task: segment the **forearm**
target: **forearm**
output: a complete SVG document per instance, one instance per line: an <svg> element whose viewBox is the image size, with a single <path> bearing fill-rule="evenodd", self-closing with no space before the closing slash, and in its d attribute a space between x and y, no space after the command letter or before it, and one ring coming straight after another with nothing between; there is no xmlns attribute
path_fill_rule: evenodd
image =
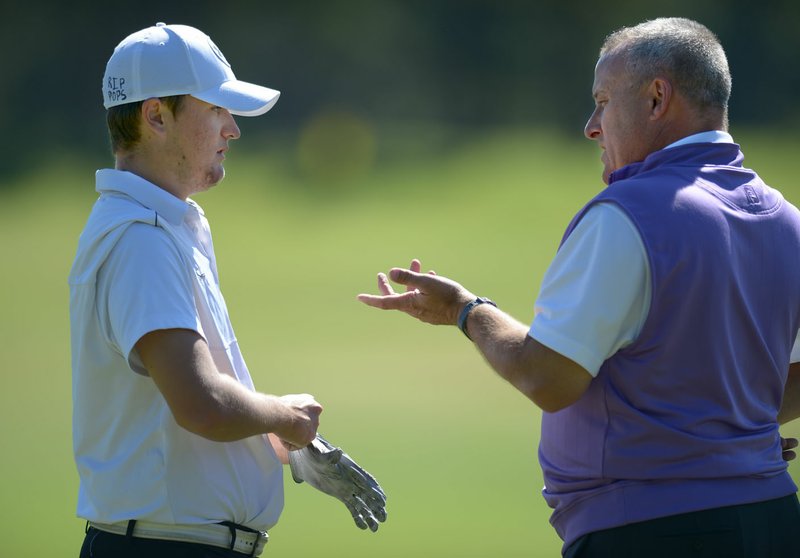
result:
<svg viewBox="0 0 800 558"><path fill-rule="evenodd" d="M468 332L485 359L500 376L544 411L555 412L577 401L589 386L592 376L578 364L543 345L528 335L529 328L504 312L486 303L475 308L469 315L467 325Z"/></svg>
<svg viewBox="0 0 800 558"><path fill-rule="evenodd" d="M192 407L181 413L172 412L181 426L194 433L210 440L224 442L238 440L262 434L282 432L291 427L289 415L280 399L276 396L250 391L231 377L217 372L215 378L206 386L206 390L198 394Z"/></svg>
<svg viewBox="0 0 800 558"><path fill-rule="evenodd" d="M576 363L541 344L528 335L528 328L517 320L490 304L473 305L466 317L466 328L469 335L492 368L504 379L545 411L553 412L573 403L586 391L592 378L589 372ZM413 260L410 271L394 267L390 272L391 280L407 286L406 293L395 293L385 274L378 274L379 296L364 294L358 296L359 300L370 306L387 310L400 310L422 321L433 324L455 325L470 302L475 300L475 295L456 282L433 273L421 274L419 260Z"/></svg>
<svg viewBox="0 0 800 558"><path fill-rule="evenodd" d="M471 311L467 321L467 330L476 347L490 366L495 370L499 376L509 382L514 387L528 397L531 397L530 378L535 372L528 368L529 363L525 362L523 349L527 335L527 328L515 319L499 309L486 305L480 305Z"/></svg>
<svg viewBox="0 0 800 558"><path fill-rule="evenodd" d="M222 373L218 370L204 339L195 331L175 329L154 331L146 335L137 343L136 348L149 374L166 401L177 423L188 431L214 441L235 441L252 436L273 433L283 440L299 447L303 446L314 438L321 406L308 394L277 396L252 391L232 377Z"/></svg>

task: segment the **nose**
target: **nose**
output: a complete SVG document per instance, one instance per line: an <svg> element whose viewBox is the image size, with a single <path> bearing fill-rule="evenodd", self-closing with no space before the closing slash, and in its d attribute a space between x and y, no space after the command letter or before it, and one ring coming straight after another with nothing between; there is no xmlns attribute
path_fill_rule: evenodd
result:
<svg viewBox="0 0 800 558"><path fill-rule="evenodd" d="M597 109L595 110L590 117L586 124L584 129L584 133L585 137L591 140L597 140L601 134L600 121Z"/></svg>
<svg viewBox="0 0 800 558"><path fill-rule="evenodd" d="M222 133L225 138L229 140L233 139L237 139L241 136L241 132L236 122L234 117L228 112L229 119L227 123L223 126Z"/></svg>

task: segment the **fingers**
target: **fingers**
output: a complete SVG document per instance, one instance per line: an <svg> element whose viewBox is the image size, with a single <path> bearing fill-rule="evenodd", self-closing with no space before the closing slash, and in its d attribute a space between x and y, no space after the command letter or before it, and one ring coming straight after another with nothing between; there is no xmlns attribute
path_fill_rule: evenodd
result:
<svg viewBox="0 0 800 558"><path fill-rule="evenodd" d="M790 450L798 446L798 440L793 438L781 438L782 458L786 461L793 461L796 457L796 452Z"/></svg>
<svg viewBox="0 0 800 558"><path fill-rule="evenodd" d="M392 268L388 274L388 278L395 283L407 286L407 292L420 292L426 294L445 294L457 287L461 286L451 280L437 275L435 271L431 271L423 273L414 269ZM419 265L413 267L419 268Z"/></svg>
<svg viewBox="0 0 800 558"><path fill-rule="evenodd" d="M373 506L371 509L376 519L380 522L385 522L387 518L387 514L385 508L382 506Z"/></svg>
<svg viewBox="0 0 800 558"><path fill-rule="evenodd" d="M368 528L368 524L363 515L362 514L362 510L358 508L359 503L363 504L358 497L354 496L351 501L344 501L345 505L351 513L352 517L356 524L359 529L365 530Z"/></svg>
<svg viewBox="0 0 800 558"><path fill-rule="evenodd" d="M475 296L458 283L448 278L438 275L433 272L421 273L421 265L418 259L414 259L408 269L394 267L387 273L378 273L378 281L379 295L359 294L356 299L369 306L385 310L398 310L424 322L436 325L451 325L456 323L459 311L470 300L474 300ZM395 292L390 282L406 286L405 292L401 293Z"/></svg>
<svg viewBox="0 0 800 558"><path fill-rule="evenodd" d="M343 499L344 503L351 512L356 525L363 529L368 528L373 532L377 531L379 522L384 522L387 516L385 509L386 497L374 477L357 464L348 454L344 453L338 465L340 473L351 483L352 491L350 496Z"/></svg>
<svg viewBox="0 0 800 558"><path fill-rule="evenodd" d="M421 264L419 260L415 258L411 262L409 267L410 271L416 273L420 273L421 271ZM414 290L411 286L407 286L406 292L410 291Z"/></svg>
<svg viewBox="0 0 800 558"><path fill-rule="evenodd" d="M305 447L315 439L317 430L319 426L319 417L322 412L323 408L310 394L290 394L276 398L279 405L274 432L282 441L288 450L293 446L298 448Z"/></svg>
<svg viewBox="0 0 800 558"><path fill-rule="evenodd" d="M362 529L368 528L373 532L378 531L379 523L387 521L387 514L385 508L385 499L376 499L374 495L361 492L352 494L351 496L342 500L350 512L357 526Z"/></svg>
<svg viewBox="0 0 800 558"><path fill-rule="evenodd" d="M383 295L391 295L395 293L386 274L380 272L377 277L379 292ZM413 273L417 274L421 272L421 262L417 259L413 259L410 264L409 269ZM413 290L414 287L408 286L406 291Z"/></svg>
<svg viewBox="0 0 800 558"><path fill-rule="evenodd" d="M386 518L386 513L385 509L386 501L385 497L382 493L378 493L374 491L368 491L370 492L360 494L361 499L365 502L375 517L379 519L382 523Z"/></svg>
<svg viewBox="0 0 800 558"><path fill-rule="evenodd" d="M389 272L389 278L396 283L408 286L409 287L418 287L418 279L425 276L412 269L392 268Z"/></svg>
<svg viewBox="0 0 800 558"><path fill-rule="evenodd" d="M416 273L421 273L421 264L419 260L418 259L414 259L411 263L410 270ZM429 270L426 274L435 276L436 272L433 270Z"/></svg>
<svg viewBox="0 0 800 558"><path fill-rule="evenodd" d="M372 532L376 532L379 527L379 519L375 517L370 507L366 505L364 501L358 496L355 494L350 502L345 502L345 504L350 511L357 526L361 529L365 529L369 528Z"/></svg>
<svg viewBox="0 0 800 558"><path fill-rule="evenodd" d="M384 522L387 516L385 510L386 500L386 496L382 489L371 475L362 469L357 464L353 463L349 470L349 472L354 483L359 489L358 493L352 495L367 508L370 516L362 512L361 515L369 522L369 516L380 522ZM377 523L374 527L370 523L370 527L373 531L377 530Z"/></svg>
<svg viewBox="0 0 800 558"><path fill-rule="evenodd" d="M378 485L374 485L367 487L361 487L357 494L367 505L377 517L381 512L386 504L386 495Z"/></svg>
<svg viewBox="0 0 800 558"><path fill-rule="evenodd" d="M386 500L386 495L374 477L351 459L348 454L343 454L342 459L342 464L351 477L352 482L358 486L365 494L365 497L378 501L379 499L384 505Z"/></svg>
<svg viewBox="0 0 800 558"><path fill-rule="evenodd" d="M359 294L357 298L361 302L373 307L386 310L404 310L410 307L410 298L419 294L416 290L403 293L396 293L380 295Z"/></svg>
<svg viewBox="0 0 800 558"><path fill-rule="evenodd" d="M395 294L393 289L385 273L379 273L377 277L378 285L379 292L384 296L391 295Z"/></svg>
<svg viewBox="0 0 800 558"><path fill-rule="evenodd" d="M379 296L364 294L360 294L357 298L361 301L371 306L382 308L384 307L376 305L377 298L381 297L392 296L396 294L386 273L380 272L377 276L377 280ZM394 281L407 286L406 292L413 292L417 290L415 286L408 284L409 278L420 273L421 269L421 262L417 259L413 259L410 264L408 272L413 275L408 276L404 275L399 272L406 271L399 268L395 268L390 272ZM391 305L384 308L393 310L396 306ZM433 271L428 273L432 275L436 275ZM398 281L395 276L402 278Z"/></svg>
<svg viewBox="0 0 800 558"><path fill-rule="evenodd" d="M388 296L396 294L386 274L381 272L377 276L378 289L382 296ZM395 275L392 275L392 278L395 282L407 285L406 292L417 291L416 287L410 284L412 279L408 278L404 275L399 275L405 279L401 280L395 279ZM418 274L419 263L417 265L412 267L410 271L411 274ZM397 271L405 271L398 268ZM430 275L436 275L432 271ZM395 269L389 272L394 273ZM418 269L415 271L414 267Z"/></svg>

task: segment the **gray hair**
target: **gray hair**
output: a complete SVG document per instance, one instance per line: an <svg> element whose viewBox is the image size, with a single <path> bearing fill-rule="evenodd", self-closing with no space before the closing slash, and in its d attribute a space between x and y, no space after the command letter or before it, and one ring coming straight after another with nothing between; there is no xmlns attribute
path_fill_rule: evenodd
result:
<svg viewBox="0 0 800 558"><path fill-rule="evenodd" d="M726 55L716 35L703 25L692 20L683 18L657 18L632 27L624 27L607 36L599 55L624 54L627 70L638 86L662 74L670 79L677 90L701 109L719 108L727 120L727 108L732 82Z"/></svg>

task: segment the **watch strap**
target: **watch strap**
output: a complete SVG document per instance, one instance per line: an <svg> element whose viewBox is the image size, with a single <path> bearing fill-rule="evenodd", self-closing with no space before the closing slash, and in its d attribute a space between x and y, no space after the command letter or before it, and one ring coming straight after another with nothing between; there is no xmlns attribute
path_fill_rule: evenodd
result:
<svg viewBox="0 0 800 558"><path fill-rule="evenodd" d="M497 307L496 303L485 297L477 297L476 299L470 302L463 308L459 314L457 322L457 326L468 339L472 340L467 331L467 319L470 312L476 307L482 304L488 304Z"/></svg>

